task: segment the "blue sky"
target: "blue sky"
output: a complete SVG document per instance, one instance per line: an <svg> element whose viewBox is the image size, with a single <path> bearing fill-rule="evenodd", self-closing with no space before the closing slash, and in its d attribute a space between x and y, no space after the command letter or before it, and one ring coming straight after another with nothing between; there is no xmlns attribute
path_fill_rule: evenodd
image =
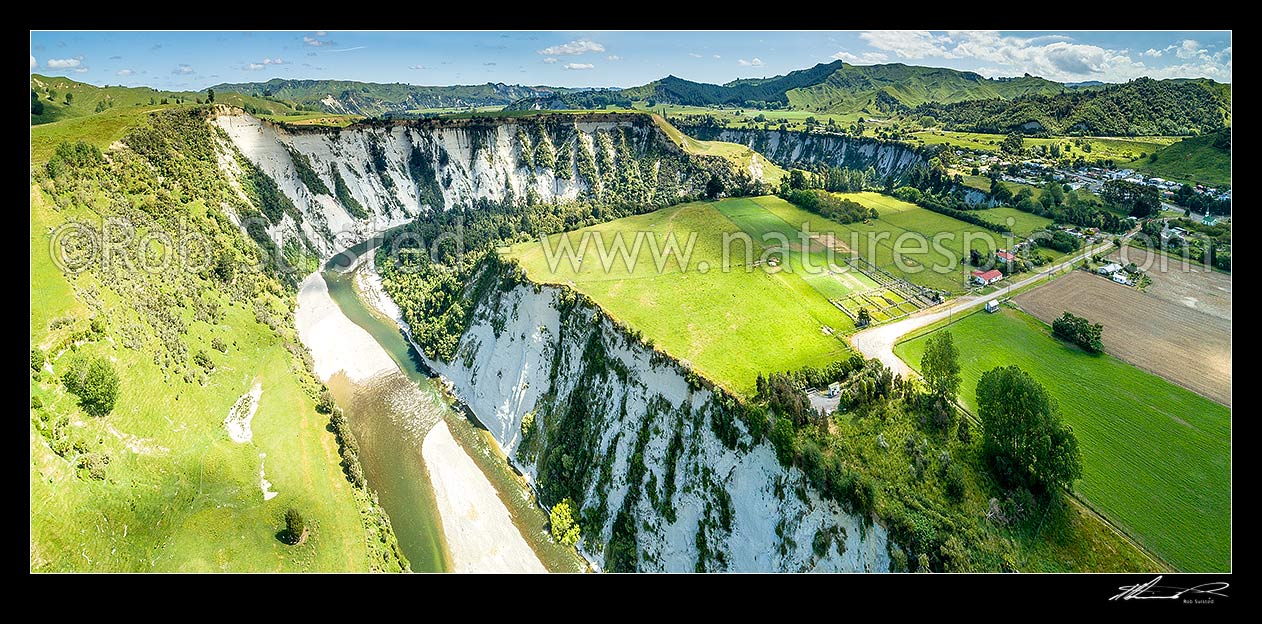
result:
<svg viewBox="0 0 1262 624"><path fill-rule="evenodd" d="M1231 82L1231 32L1073 32L941 31L678 32L373 32L324 31L216 32L31 32L31 72L66 76L96 84L144 85L164 89L200 89L221 82L263 81L272 78L320 78L436 85L496 82L560 86L634 86L671 74L692 80L721 83L738 78L771 76L837 59L856 64L896 62L970 70L992 77L1032 74L1055 80L1121 82L1137 77L1205 77Z"/></svg>

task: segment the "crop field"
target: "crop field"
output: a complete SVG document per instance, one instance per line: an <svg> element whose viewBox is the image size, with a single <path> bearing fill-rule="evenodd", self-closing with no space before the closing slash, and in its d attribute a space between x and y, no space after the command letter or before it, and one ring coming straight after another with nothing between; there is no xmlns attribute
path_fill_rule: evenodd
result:
<svg viewBox="0 0 1262 624"><path fill-rule="evenodd" d="M1231 321L1198 311L1180 302L1172 302L1082 271L1076 272L1016 297L1016 303L1047 324L1068 311L1104 325L1103 342L1108 353L1227 406L1231 406ZM1152 272L1154 283L1164 279L1162 273Z"/></svg>
<svg viewBox="0 0 1262 624"><path fill-rule="evenodd" d="M998 314L975 313L948 326L960 351L963 380L961 398L966 406L975 411L975 388L982 374L995 367L1016 364L1041 382L1057 402L1065 421L1073 427L1083 455L1084 474L1074 489L1096 509L1167 562L1184 571L1229 571L1231 567L1231 410L1109 355L1090 355L1053 337L1048 326L1021 311L1004 308ZM896 345L895 353L914 368L918 368L928 336L938 329Z"/></svg>
<svg viewBox="0 0 1262 624"><path fill-rule="evenodd" d="M1115 251L1108 256L1110 260L1121 264L1134 263L1140 268L1145 270L1152 280L1145 292L1159 299L1191 308L1228 321L1232 320L1232 274L1210 268L1193 261L1188 261L1171 252L1162 253L1151 251L1145 248L1128 245Z"/></svg>
<svg viewBox="0 0 1262 624"><path fill-rule="evenodd" d="M998 248L1009 248L1016 242L996 233L882 194L871 192L837 194L876 209L880 217L867 223L838 224L773 198L760 198L769 211L799 228L806 222L813 231L832 236L878 267L919 286L958 293L966 290L965 278L973 268L959 262L966 256L965 235L969 238L969 247L988 253ZM895 261L894 250L898 245L902 264ZM1055 252L1041 250L1045 255ZM919 244L922 239L926 241L923 247ZM940 235L936 245L933 238Z"/></svg>
<svg viewBox="0 0 1262 624"><path fill-rule="evenodd" d="M789 266L752 265L765 255L759 240L760 233L791 229L762 206L767 202L781 202L774 197L685 204L549 237L546 244L536 241L515 245L511 252L536 282L568 284L596 300L611 315L637 329L668 353L687 361L701 373L732 391L751 394L757 374L825 364L852 355L840 335L854 331L853 322L827 299L844 296L855 289L875 289L876 284L857 273L813 276L811 283L799 272L800 262L791 252L783 254ZM620 234L629 248L640 231L646 234L638 261L629 263L616 256L607 272L602 264L596 235L608 245ZM755 239L748 267L743 242L730 243L731 270L723 270L723 235L749 234ZM579 261L572 263L559 254L561 238L567 238ZM656 243L665 267L659 273L650 248ZM557 252L555 270L548 265L549 247ZM674 252L666 253L672 235L679 246ZM691 254L684 253L690 236L696 236ZM577 253L585 236L591 242L583 254Z"/></svg>

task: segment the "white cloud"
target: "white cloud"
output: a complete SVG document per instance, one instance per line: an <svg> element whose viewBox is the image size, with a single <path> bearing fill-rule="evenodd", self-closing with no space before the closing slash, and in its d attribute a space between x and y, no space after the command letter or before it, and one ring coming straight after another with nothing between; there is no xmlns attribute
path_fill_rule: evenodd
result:
<svg viewBox="0 0 1262 624"><path fill-rule="evenodd" d="M89 71L89 67L84 67L80 66L82 67L77 67L72 70L74 73L81 74L85 73Z"/></svg>
<svg viewBox="0 0 1262 624"><path fill-rule="evenodd" d="M554 64L555 63L559 60L553 57L549 57L544 59L543 60L542 62L550 64Z"/></svg>
<svg viewBox="0 0 1262 624"><path fill-rule="evenodd" d="M719 54L716 54L712 55L712 58L718 60L716 59L721 59L721 57Z"/></svg>
<svg viewBox="0 0 1262 624"><path fill-rule="evenodd" d="M605 58L610 61L619 61L623 58L617 55L610 55Z"/></svg>
<svg viewBox="0 0 1262 624"><path fill-rule="evenodd" d="M186 75L194 73L194 69L190 66L186 64L179 64L176 68L171 71L175 74Z"/></svg>
<svg viewBox="0 0 1262 624"><path fill-rule="evenodd" d="M563 67L568 70L589 70L594 68L594 64L584 63L568 63Z"/></svg>
<svg viewBox="0 0 1262 624"><path fill-rule="evenodd" d="M602 44L588 40L584 40L580 39L563 44L549 47L537 51L538 54L551 56L560 55L578 55L593 52L604 52L605 48Z"/></svg>
<svg viewBox="0 0 1262 624"><path fill-rule="evenodd" d="M1208 56L1206 49L1200 47L1200 43L1195 40L1187 39L1181 42L1175 50L1176 56L1181 59L1201 59Z"/></svg>
<svg viewBox="0 0 1262 624"><path fill-rule="evenodd" d="M49 59L46 65L50 68L57 68L57 69L78 67L81 63L80 58L68 58L64 59Z"/></svg>
<svg viewBox="0 0 1262 624"><path fill-rule="evenodd" d="M426 66L418 64L412 65L408 67L408 69L415 70L425 70L430 69Z"/></svg>
<svg viewBox="0 0 1262 624"><path fill-rule="evenodd" d="M317 31L314 36L303 36L302 39L306 45L316 47L337 45L332 41L315 38L324 36L328 34L323 31Z"/></svg>
<svg viewBox="0 0 1262 624"><path fill-rule="evenodd" d="M353 46L355 47L328 50L331 52L336 53L354 51L364 49L368 46Z"/></svg>
<svg viewBox="0 0 1262 624"><path fill-rule="evenodd" d="M30 54L30 68L33 69L37 67L38 63L34 56Z"/></svg>
<svg viewBox="0 0 1262 624"><path fill-rule="evenodd" d="M327 31L320 30L313 33L318 37L323 37L328 35Z"/></svg>
<svg viewBox="0 0 1262 624"><path fill-rule="evenodd" d="M871 64L882 63L888 60L888 55L880 52L863 52L860 56L847 51L839 51L830 58L841 60L853 64Z"/></svg>
<svg viewBox="0 0 1262 624"><path fill-rule="evenodd" d="M944 48L944 43L950 40L949 35L935 35L928 31L900 30L902 31L868 31L860 34L860 38L867 42L871 47L893 53L902 58L913 59L920 59L929 56L936 56L948 58L956 58Z"/></svg>
<svg viewBox="0 0 1262 624"><path fill-rule="evenodd" d="M1231 54L1228 48L1213 55L1196 40L1184 40L1163 49L1152 48L1134 55L1128 50L1078 43L1064 36L1043 36L1028 38L1004 35L996 31L868 31L860 34L861 39L880 52L852 55L861 60L869 54L889 53L903 59L969 59L986 62L977 72L992 76L1009 76L1027 73L1059 81L1096 80L1118 82L1144 76L1155 78L1190 77L1205 77L1230 80ZM1168 58L1172 54L1185 62L1161 67L1147 66L1142 59ZM844 52L833 57L850 60Z"/></svg>
<svg viewBox="0 0 1262 624"><path fill-rule="evenodd" d="M121 76L130 76L134 74L134 70L127 68L117 70L116 75Z"/></svg>
<svg viewBox="0 0 1262 624"><path fill-rule="evenodd" d="M689 56L695 58L703 58L704 55L697 53L693 52L689 52Z"/></svg>
<svg viewBox="0 0 1262 624"><path fill-rule="evenodd" d="M249 63L242 68L251 71L256 71L264 69L264 65L260 63Z"/></svg>
<svg viewBox="0 0 1262 624"><path fill-rule="evenodd" d="M752 60L738 59L738 64L742 66L761 67L766 64L760 59L755 56Z"/></svg>

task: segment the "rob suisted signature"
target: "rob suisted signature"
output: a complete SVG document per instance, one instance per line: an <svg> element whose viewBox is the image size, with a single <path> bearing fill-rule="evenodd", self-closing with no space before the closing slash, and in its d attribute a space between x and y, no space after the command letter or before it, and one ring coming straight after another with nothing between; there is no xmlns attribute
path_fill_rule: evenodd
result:
<svg viewBox="0 0 1262 624"><path fill-rule="evenodd" d="M1192 600L1207 600L1212 601L1212 597L1228 597L1221 591L1228 588L1229 584L1225 582L1211 582L1188 588L1183 588L1157 584L1164 578L1159 576L1146 583L1118 587L1122 591L1109 599L1114 600L1152 599L1167 600L1187 599Z"/></svg>

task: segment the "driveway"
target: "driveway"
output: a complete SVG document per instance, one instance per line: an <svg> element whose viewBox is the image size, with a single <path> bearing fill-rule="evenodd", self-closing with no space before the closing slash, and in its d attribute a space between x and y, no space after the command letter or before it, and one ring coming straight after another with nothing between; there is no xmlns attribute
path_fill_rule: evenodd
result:
<svg viewBox="0 0 1262 624"><path fill-rule="evenodd" d="M983 305L987 301L1005 296L1008 292L1034 283L1042 279L1049 279L1051 273L1058 272L1084 259L1113 247L1111 241L1089 249L1042 272L1008 285L1003 293L995 293L983 296L962 296L941 305L923 310L896 322L881 325L853 334L849 337L850 344L866 358L877 358L895 373L906 377L912 374L912 369L893 353L892 349L899 338L917 329ZM1122 236L1124 240L1133 236L1139 229L1135 229Z"/></svg>

